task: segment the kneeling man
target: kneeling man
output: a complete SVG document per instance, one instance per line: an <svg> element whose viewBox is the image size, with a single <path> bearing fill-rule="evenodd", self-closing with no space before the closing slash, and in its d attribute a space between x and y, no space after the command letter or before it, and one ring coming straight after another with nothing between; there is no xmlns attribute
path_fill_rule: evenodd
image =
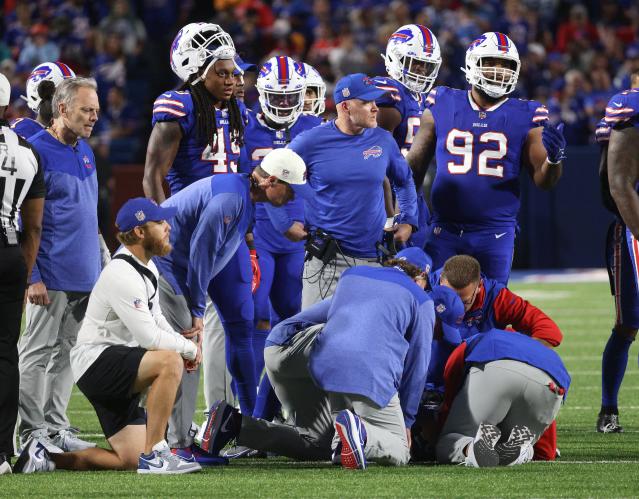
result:
<svg viewBox="0 0 639 499"><path fill-rule="evenodd" d="M170 225L166 222L176 214L176 208L161 208L146 198L134 198L125 203L117 215L118 239L124 245L103 271L91 293L85 318L78 335L77 343L71 352L71 365L76 383L95 409L103 431L112 449L92 448L80 451L57 453L34 437L25 445L13 471L26 473L59 469L84 470L113 469L120 470L137 469L138 473L157 473L168 474L193 472L202 469L198 463L172 455L164 436L184 367L195 370L201 361L201 346L186 339L172 329L162 314L157 291L158 271L151 258L168 254L172 250L169 241ZM139 405L141 393L148 389L147 414Z"/></svg>

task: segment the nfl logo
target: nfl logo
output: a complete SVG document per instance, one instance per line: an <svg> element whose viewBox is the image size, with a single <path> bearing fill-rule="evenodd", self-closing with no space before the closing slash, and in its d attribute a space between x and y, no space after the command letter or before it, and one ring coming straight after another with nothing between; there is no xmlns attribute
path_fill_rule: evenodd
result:
<svg viewBox="0 0 639 499"><path fill-rule="evenodd" d="M346 98L350 96L350 92L348 88L344 88L343 90L342 88L342 96Z"/></svg>
<svg viewBox="0 0 639 499"><path fill-rule="evenodd" d="M487 116L488 115L484 112L483 111L479 112L479 118L481 119L485 119Z"/></svg>
<svg viewBox="0 0 639 499"><path fill-rule="evenodd" d="M145 213L141 210L140 210L135 213L135 215L136 219L141 222L146 219Z"/></svg>
<svg viewBox="0 0 639 499"><path fill-rule="evenodd" d="M446 311L446 306L442 303L441 303L436 307L436 311L440 314Z"/></svg>
<svg viewBox="0 0 639 499"><path fill-rule="evenodd" d="M441 232L441 227L436 227L433 229L433 233L436 235L439 235Z"/></svg>
<svg viewBox="0 0 639 499"><path fill-rule="evenodd" d="M283 139L284 137L284 132L285 131L280 130L276 131L276 138L279 139Z"/></svg>
<svg viewBox="0 0 639 499"><path fill-rule="evenodd" d="M137 309L142 309L143 307L143 303L141 299L135 299L134 302L134 307Z"/></svg>

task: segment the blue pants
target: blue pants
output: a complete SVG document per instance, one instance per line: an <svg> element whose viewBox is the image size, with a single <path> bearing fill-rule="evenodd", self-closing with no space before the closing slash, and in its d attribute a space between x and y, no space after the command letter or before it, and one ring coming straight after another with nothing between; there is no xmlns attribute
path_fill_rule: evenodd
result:
<svg viewBox="0 0 639 499"><path fill-rule="evenodd" d="M254 322L254 307L251 289L252 273L249 251L246 243L242 242L237 251L222 271L217 274L210 284L208 292L219 314L226 336L226 360L229 371L233 378L239 400L242 413L247 414L252 414L256 396L256 374L252 341Z"/></svg>
<svg viewBox="0 0 639 499"><path fill-rule="evenodd" d="M256 244L261 272L261 283L254 296L255 306L255 320L271 320L271 327L281 320L291 317L301 310L302 281L302 274L305 254L303 250L292 253L274 253ZM271 310L269 304L269 299L275 316L271 317Z"/></svg>
<svg viewBox="0 0 639 499"><path fill-rule="evenodd" d="M483 274L490 278L507 285L511 269L516 231L516 226L468 230L445 224L433 223L429 230L425 246L425 250L433 260L433 269L438 269L442 267L447 259L453 256L463 254L472 256L478 260Z"/></svg>
<svg viewBox="0 0 639 499"><path fill-rule="evenodd" d="M430 216L430 212L427 204L424 198L423 191L419 188L417 196L418 218L418 230L411 235L408 246L414 246L423 248L426 242L429 232L429 225L428 224Z"/></svg>
<svg viewBox="0 0 639 499"><path fill-rule="evenodd" d="M635 329L639 328L639 243L622 222L616 221L610 225L607 237L606 256L611 292L615 299L616 319L615 324Z"/></svg>

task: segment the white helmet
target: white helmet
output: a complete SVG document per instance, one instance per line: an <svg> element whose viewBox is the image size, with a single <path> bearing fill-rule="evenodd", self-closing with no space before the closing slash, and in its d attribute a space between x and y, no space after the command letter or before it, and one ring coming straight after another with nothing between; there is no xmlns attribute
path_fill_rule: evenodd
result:
<svg viewBox="0 0 639 499"><path fill-rule="evenodd" d="M41 99L38 93L38 89L40 82L45 80L52 81L56 87L66 78L73 78L76 76L73 70L63 63L59 62L44 62L34 68L27 79L26 88L26 96L20 96L26 101L28 106L33 112L37 113L41 102Z"/></svg>
<svg viewBox="0 0 639 499"><path fill-rule="evenodd" d="M303 65L286 56L277 56L271 58L261 67L255 84L259 94L259 101L263 112L273 122L279 124L292 124L302 112L304 104L304 98L306 87L306 81Z"/></svg>
<svg viewBox="0 0 639 499"><path fill-rule="evenodd" d="M235 46L230 36L217 24L201 23L191 23L183 27L177 34L172 43L170 53L170 62L172 70L181 80L186 82L192 74L196 74L205 63L211 64L220 59L233 59L235 55Z"/></svg>
<svg viewBox="0 0 639 499"><path fill-rule="evenodd" d="M304 113L316 116L320 116L325 110L325 103L326 85L318 71L312 66L306 63L303 63L304 71L306 78L306 90L311 89L315 91L316 97L311 99L305 97L304 101L312 106L309 110Z"/></svg>
<svg viewBox="0 0 639 499"><path fill-rule="evenodd" d="M414 24L409 24L401 27L392 34L387 43L386 52L383 56L388 74L413 92L428 92L434 83L442 61L440 47L434 34L425 26Z"/></svg>
<svg viewBox="0 0 639 499"><path fill-rule="evenodd" d="M469 83L485 92L489 97L499 98L512 92L516 86L521 64L516 46L508 36L498 32L487 32L471 43L466 52L464 72ZM496 59L502 59L511 63L509 68L486 65L485 60L489 58Z"/></svg>

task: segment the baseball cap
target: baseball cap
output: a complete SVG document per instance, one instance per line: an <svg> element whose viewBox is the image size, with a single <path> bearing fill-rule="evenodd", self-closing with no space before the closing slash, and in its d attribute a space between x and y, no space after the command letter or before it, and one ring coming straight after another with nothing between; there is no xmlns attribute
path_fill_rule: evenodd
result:
<svg viewBox="0 0 639 499"><path fill-rule="evenodd" d="M282 181L292 185L300 185L306 183L306 166L304 160L296 153L293 150L285 148L271 150L263 159L259 166L268 174L276 177Z"/></svg>
<svg viewBox="0 0 639 499"><path fill-rule="evenodd" d="M415 247L408 247L398 252L394 257L400 260L404 260L413 265L417 266L423 272L429 272L432 266L432 259L421 248Z"/></svg>
<svg viewBox="0 0 639 499"><path fill-rule="evenodd" d="M337 105L344 101L357 98L366 101L370 101L378 99L387 92L381 89L376 86L371 78L362 73L357 73L348 75L340 79L337 83L334 90L334 100Z"/></svg>
<svg viewBox="0 0 639 499"><path fill-rule="evenodd" d="M234 72L235 75L242 74L247 71L252 71L257 70L257 66L254 64L245 62L240 56L236 54L234 61L237 69Z"/></svg>
<svg viewBox="0 0 639 499"><path fill-rule="evenodd" d="M456 345L461 343L461 336L458 328L462 321L465 313L463 302L456 292L447 286L435 285L430 292L430 295L433 300L436 316L440 319L443 333L443 339L448 342Z"/></svg>
<svg viewBox="0 0 639 499"><path fill-rule="evenodd" d="M137 197L128 200L119 210L116 219L116 225L119 231L123 232L127 232L150 221L155 221L168 220L172 218L177 214L177 207L170 207L164 208L158 205L153 201L149 199L141 197Z"/></svg>
<svg viewBox="0 0 639 499"><path fill-rule="evenodd" d="M4 74L0 73L0 106L8 106L10 101L11 92L11 88L10 84L8 80Z"/></svg>

